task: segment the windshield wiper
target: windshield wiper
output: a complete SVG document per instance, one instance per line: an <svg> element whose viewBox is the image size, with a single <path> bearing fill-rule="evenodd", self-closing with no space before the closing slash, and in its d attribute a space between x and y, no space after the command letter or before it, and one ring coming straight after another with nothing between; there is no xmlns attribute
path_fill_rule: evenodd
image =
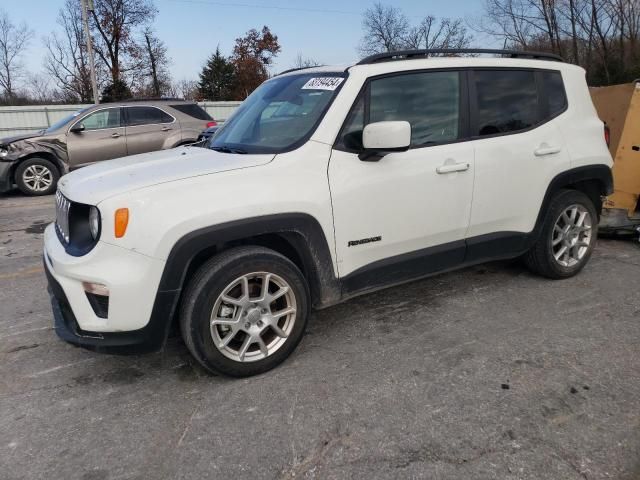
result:
<svg viewBox="0 0 640 480"><path fill-rule="evenodd" d="M217 147L212 147L210 148L214 150L223 153L247 154L247 151L242 149L229 147L227 146L215 146Z"/></svg>

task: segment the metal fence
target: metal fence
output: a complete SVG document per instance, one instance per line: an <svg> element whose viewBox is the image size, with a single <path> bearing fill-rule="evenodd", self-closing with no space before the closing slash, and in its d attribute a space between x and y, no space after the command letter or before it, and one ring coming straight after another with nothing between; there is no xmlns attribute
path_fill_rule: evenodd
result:
<svg viewBox="0 0 640 480"><path fill-rule="evenodd" d="M91 105L81 104L75 105L55 105L21 106L0 107L0 138L39 130L47 128L59 120L80 109ZM216 121L223 122L228 118L241 102L231 101L225 102L199 102L199 105L205 109Z"/></svg>

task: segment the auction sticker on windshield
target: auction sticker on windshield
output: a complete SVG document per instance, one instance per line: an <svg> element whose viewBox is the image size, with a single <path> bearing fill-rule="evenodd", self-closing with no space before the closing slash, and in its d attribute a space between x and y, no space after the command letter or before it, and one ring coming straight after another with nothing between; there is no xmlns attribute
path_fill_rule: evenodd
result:
<svg viewBox="0 0 640 480"><path fill-rule="evenodd" d="M342 82L345 79L341 77L318 77L316 78L311 78L301 89L327 90L334 91Z"/></svg>

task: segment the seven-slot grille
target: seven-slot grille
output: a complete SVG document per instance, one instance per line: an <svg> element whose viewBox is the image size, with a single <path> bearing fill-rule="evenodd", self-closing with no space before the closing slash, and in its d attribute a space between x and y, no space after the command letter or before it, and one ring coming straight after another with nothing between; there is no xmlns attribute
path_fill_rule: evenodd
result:
<svg viewBox="0 0 640 480"><path fill-rule="evenodd" d="M56 196L56 220L55 224L57 232L61 236L65 243L69 244L69 214L71 203L60 191L57 191Z"/></svg>

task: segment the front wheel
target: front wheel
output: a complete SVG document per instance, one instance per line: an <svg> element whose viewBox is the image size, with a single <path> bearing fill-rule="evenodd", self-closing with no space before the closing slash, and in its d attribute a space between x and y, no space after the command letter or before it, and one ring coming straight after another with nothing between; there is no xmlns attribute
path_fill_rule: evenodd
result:
<svg viewBox="0 0 640 480"><path fill-rule="evenodd" d="M593 251L596 242L598 226L598 216L592 201L582 192L571 190L562 190L551 201L543 223L541 234L533 248L524 257L525 263L534 272L549 278L556 279L568 278L575 275L582 270L588 261Z"/></svg>
<svg viewBox="0 0 640 480"><path fill-rule="evenodd" d="M295 264L275 251L260 247L238 247L219 254L201 267L190 283L182 303L180 318L182 336L190 352L205 368L214 373L238 377L250 376L270 370L286 359L294 350L304 334L310 305L308 288L304 277Z"/></svg>
<svg viewBox="0 0 640 480"><path fill-rule="evenodd" d="M19 189L26 195L37 196L50 194L55 191L60 175L58 169L51 161L41 158L30 158L20 163L15 171L15 182Z"/></svg>

